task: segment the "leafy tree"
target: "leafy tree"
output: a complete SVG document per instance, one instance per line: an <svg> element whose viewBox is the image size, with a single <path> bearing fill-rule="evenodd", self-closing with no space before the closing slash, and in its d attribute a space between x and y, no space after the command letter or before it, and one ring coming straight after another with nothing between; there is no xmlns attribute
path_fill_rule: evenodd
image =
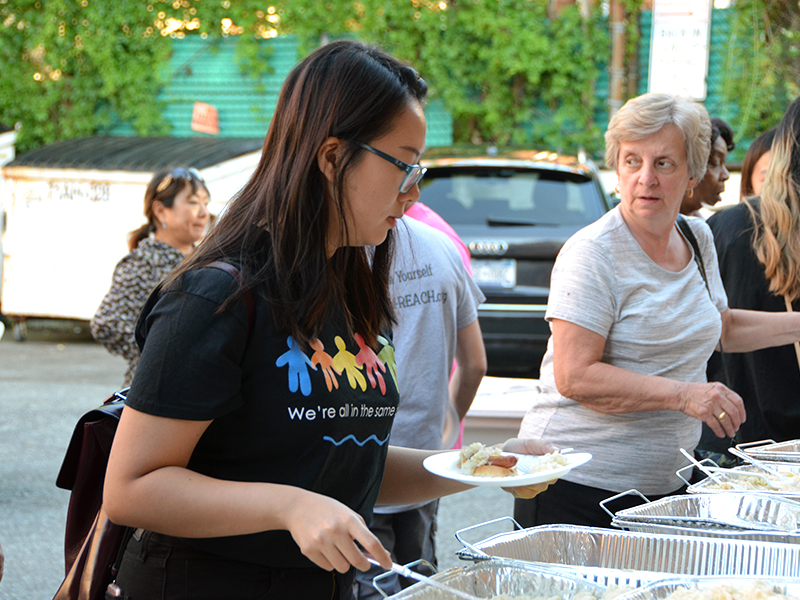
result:
<svg viewBox="0 0 800 600"><path fill-rule="evenodd" d="M113 3L100 0L55 1L33 0L0 0L0 54L4 66L0 82L0 122L10 125L20 121L23 127L18 138L17 150L22 151L56 140L93 134L110 123L113 115L130 122L140 134L165 134L169 128L162 116L162 108L154 99L163 80L156 66L166 63L170 49L168 40L154 34L153 17L139 1L117 0Z"/></svg>
<svg viewBox="0 0 800 600"><path fill-rule="evenodd" d="M566 7L559 16L548 16L548 3L525 0L496 0L480 2L459 1L421 3L412 20L407 10L387 9L368 13L364 19L363 36L380 43L394 53L409 60L431 83L433 95L441 97L453 116L456 142L536 144L568 151L584 146L596 151L600 133L593 120L597 103L594 84L608 56L608 33L597 12L588 19L583 19L574 5Z"/></svg>
<svg viewBox="0 0 800 600"><path fill-rule="evenodd" d="M414 0L408 2L387 2L383 0L361 0L357 3L332 1L298 9L293 1L286 4L287 21L295 32L311 42L325 35L347 32L379 45L414 65L431 85L431 97L441 98L453 116L456 142L534 144L566 150L586 149L597 151L602 142L594 119L597 103L594 84L608 57L609 41L605 22L597 10L587 19L582 18L576 6L568 6L557 16L548 14L548 2L541 0ZM334 19L333 14L347 16L343 21Z"/></svg>
<svg viewBox="0 0 800 600"><path fill-rule="evenodd" d="M789 103L800 94L800 3L781 0L738 0L731 6L735 17L732 32L724 95L730 105L738 108L736 129L738 137L751 138L776 125L780 120Z"/></svg>
<svg viewBox="0 0 800 600"><path fill-rule="evenodd" d="M0 123L23 123L17 145L20 152L52 141L110 130L116 119L128 122L139 135L161 135L169 132L156 97L166 81L171 39L191 35L212 37L236 35L239 65L256 78L268 70L269 45L263 41L282 34L296 34L305 53L326 39L349 36L375 42L412 63L429 81L432 97L441 98L454 117L456 141L498 143L532 143L570 151L582 147L597 151L601 138L593 120L597 105L594 83L608 55L608 32L597 9L587 18L581 17L576 6L567 7L559 16L548 14L548 0L276 0L270 7L257 0L0 0L0 53L6 66L0 80Z"/></svg>

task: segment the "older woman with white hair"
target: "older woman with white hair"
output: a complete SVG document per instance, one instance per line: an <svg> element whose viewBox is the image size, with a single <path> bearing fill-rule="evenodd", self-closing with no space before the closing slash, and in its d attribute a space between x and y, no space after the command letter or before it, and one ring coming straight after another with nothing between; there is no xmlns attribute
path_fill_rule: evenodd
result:
<svg viewBox="0 0 800 600"><path fill-rule="evenodd" d="M722 384L706 382L706 362L715 347L737 352L792 342L800 337L800 314L782 315L728 309L710 229L700 218L678 218L682 197L703 178L710 149L711 122L705 109L694 101L667 94L646 94L628 101L612 118L606 136L606 161L618 174L620 205L576 234L563 246L554 266L546 317L552 330L541 370L540 392L522 422L520 437L538 437L593 454L593 460L562 478L534 500L516 500L514 517L524 526L558 523L608 527L611 520L597 503L617 493L635 488L652 499L681 492L682 482L674 473L689 463L679 450L693 451L700 437L702 422L707 423L718 437L732 437L746 417L741 397ZM611 506L617 510L628 504L624 497Z"/></svg>

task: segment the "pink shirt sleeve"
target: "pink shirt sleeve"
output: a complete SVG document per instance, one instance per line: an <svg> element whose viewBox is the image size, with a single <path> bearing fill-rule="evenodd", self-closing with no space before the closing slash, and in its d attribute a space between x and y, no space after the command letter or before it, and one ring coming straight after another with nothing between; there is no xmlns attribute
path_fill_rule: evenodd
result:
<svg viewBox="0 0 800 600"><path fill-rule="evenodd" d="M443 232L453 241L461 256L467 271L470 275L472 274L469 250L452 227L437 213L430 208L420 202L416 202L404 214Z"/></svg>

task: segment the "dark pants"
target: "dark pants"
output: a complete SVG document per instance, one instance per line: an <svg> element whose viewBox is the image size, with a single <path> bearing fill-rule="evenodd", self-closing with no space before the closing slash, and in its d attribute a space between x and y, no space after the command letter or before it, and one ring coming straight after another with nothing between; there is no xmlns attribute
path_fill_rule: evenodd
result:
<svg viewBox="0 0 800 600"><path fill-rule="evenodd" d="M611 517L599 506L600 502L617 494L613 492L582 485L559 479L557 482L549 486L546 491L529 500L516 499L514 507L514 518L524 528L548 524L570 524L583 526L611 528ZM640 505L645 502L636 494L621 497L606 505L613 512ZM682 494L686 490L684 486L669 494L656 496L645 495L652 502L668 495Z"/></svg>
<svg viewBox="0 0 800 600"><path fill-rule="evenodd" d="M374 513L370 528L386 549L390 551L393 561L402 565L406 565L420 559L427 560L434 568L437 566L435 541L438 500L418 508L397 513L386 514ZM377 576L385 573L383 568L372 566L368 572L356 572L355 596L360 600L370 600L379 599L383 597L373 585L373 579ZM385 593L392 595L415 583L414 579L407 579L393 573L386 573L382 578L379 586ZM412 569L426 576L432 576L435 572L429 572L422 568L415 567Z"/></svg>
<svg viewBox="0 0 800 600"><path fill-rule="evenodd" d="M126 600L280 600L286 599L331 600L352 600L353 570L344 575L314 568L302 569L278 569L232 560L227 560L190 547L178 539L145 531L142 536L135 536L128 542L116 581Z"/></svg>

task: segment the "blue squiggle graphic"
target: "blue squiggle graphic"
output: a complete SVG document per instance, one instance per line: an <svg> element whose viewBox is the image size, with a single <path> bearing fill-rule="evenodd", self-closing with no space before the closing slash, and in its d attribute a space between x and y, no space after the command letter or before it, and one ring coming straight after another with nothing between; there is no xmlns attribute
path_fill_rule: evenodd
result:
<svg viewBox="0 0 800 600"><path fill-rule="evenodd" d="M376 443L381 446L386 444L389 440L389 435L382 441L378 439L376 435L372 434L362 442L357 439L353 434L349 434L340 441L338 442L329 436L323 436L323 441L328 441L332 443L337 446L341 445L347 441L352 441L359 446L363 447L367 442L372 441Z"/></svg>

